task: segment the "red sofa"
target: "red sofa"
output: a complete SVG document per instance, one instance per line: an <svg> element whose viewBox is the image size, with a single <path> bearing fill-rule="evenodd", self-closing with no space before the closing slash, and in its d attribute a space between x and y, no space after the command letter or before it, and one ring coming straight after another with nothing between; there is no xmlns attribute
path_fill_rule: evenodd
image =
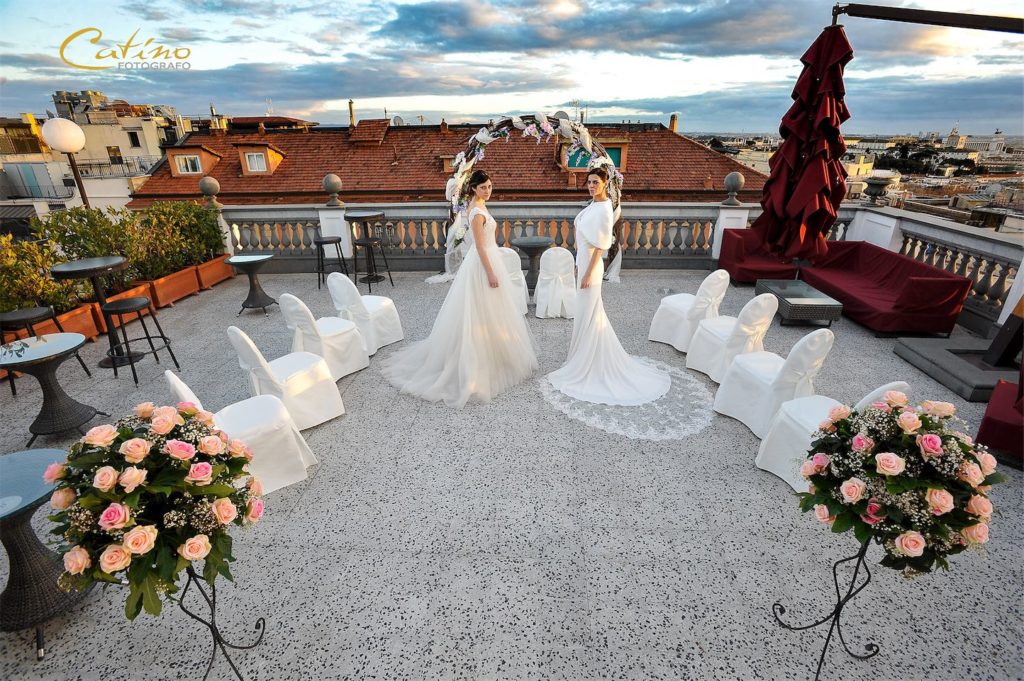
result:
<svg viewBox="0 0 1024 681"><path fill-rule="evenodd" d="M1010 457L1010 463L1019 469L1024 462L1024 397L1021 390L1021 385L1000 380L993 391L977 434L976 441Z"/></svg>
<svg viewBox="0 0 1024 681"><path fill-rule="evenodd" d="M796 279L797 269L791 262L786 262L767 252L757 234L749 229L724 229L722 233L722 244L719 257L718 267L727 271L734 282L755 282L759 279Z"/></svg>
<svg viewBox="0 0 1024 681"><path fill-rule="evenodd" d="M950 334L972 285L970 280L866 242L829 242L829 252L815 261L813 265L800 268L800 278L824 293L843 303L843 314L869 328L881 333L935 333Z"/></svg>

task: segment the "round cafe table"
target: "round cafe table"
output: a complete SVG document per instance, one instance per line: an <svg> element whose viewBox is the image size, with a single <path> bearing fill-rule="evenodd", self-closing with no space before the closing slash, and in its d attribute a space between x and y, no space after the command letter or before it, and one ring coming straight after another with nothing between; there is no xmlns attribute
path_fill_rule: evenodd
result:
<svg viewBox="0 0 1024 681"><path fill-rule="evenodd" d="M80 426L99 414L108 415L88 405L80 403L69 396L60 385L56 377L56 370L65 359L74 354L85 343L85 336L77 333L55 333L21 339L0 346L0 368L10 371L16 370L35 377L39 382L43 396L40 412L30 426L32 436L28 442L28 447L40 435L52 434L74 429L82 430Z"/></svg>
<svg viewBox="0 0 1024 681"><path fill-rule="evenodd" d="M261 308L266 316L269 316L266 307L278 302L264 291L258 279L257 272L267 262L274 257L273 254L255 254L253 255L236 255L226 259L226 263L242 271L247 275L249 283L249 292L238 313L239 316L245 309Z"/></svg>
<svg viewBox="0 0 1024 681"><path fill-rule="evenodd" d="M36 631L37 658L42 659L45 654L42 624L54 616L68 610L85 597L89 590L65 592L58 589L57 580L63 572L63 563L60 556L46 547L35 534L30 521L36 509L48 500L53 490L53 485L44 482L42 477L48 464L65 460L67 452L57 449L36 449L0 455L0 539L9 558L9 574L6 587L0 595L0 631L14 631L34 627Z"/></svg>
<svg viewBox="0 0 1024 681"><path fill-rule="evenodd" d="M101 276L126 269L129 264L125 257L119 256L103 256L83 259L62 263L51 268L51 275L54 279L61 280L89 279L92 283L97 303L101 309L107 303ZM110 316L104 313L109 344L112 352L98 363L100 367L107 368L124 366L142 358L142 353L132 352L131 359L126 355L123 347L119 346L117 335Z"/></svg>
<svg viewBox="0 0 1024 681"><path fill-rule="evenodd" d="M539 260L541 255L553 244L553 240L549 237L543 236L532 236L512 239L511 244L525 253L529 259L529 267L525 277L528 289L531 294L534 293L539 274Z"/></svg>

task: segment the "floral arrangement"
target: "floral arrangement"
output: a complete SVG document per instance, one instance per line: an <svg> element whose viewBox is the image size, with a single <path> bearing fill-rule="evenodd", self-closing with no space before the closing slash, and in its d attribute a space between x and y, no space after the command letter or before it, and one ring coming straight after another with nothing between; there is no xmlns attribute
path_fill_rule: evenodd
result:
<svg viewBox="0 0 1024 681"><path fill-rule="evenodd" d="M229 437L214 426L213 415L188 402L158 407L149 402L137 405L132 414L111 425L96 426L70 448L66 461L50 464L43 478L57 486L51 498L55 534L61 536L64 569L58 584L63 590L83 589L96 582L125 584L130 588L124 612L132 620L144 609L155 616L161 612L161 599L177 592L179 574L198 560L206 560L201 576L212 585L218 574L233 581L228 565L233 559L229 525L251 525L260 519L264 510L262 483L246 473L253 451L243 442Z"/></svg>
<svg viewBox="0 0 1024 681"><path fill-rule="evenodd" d="M845 405L832 408L828 419L821 423L800 473L810 482L810 492L801 494L801 510L810 511L837 534L851 529L861 544L873 538L886 550L882 565L910 574L930 572L935 564L948 570L947 557L989 540L989 523L995 510L988 496L991 486L1007 478L996 471L996 458L956 427L955 406L947 402L925 401L912 408L903 392L889 390L882 399L858 412Z"/></svg>

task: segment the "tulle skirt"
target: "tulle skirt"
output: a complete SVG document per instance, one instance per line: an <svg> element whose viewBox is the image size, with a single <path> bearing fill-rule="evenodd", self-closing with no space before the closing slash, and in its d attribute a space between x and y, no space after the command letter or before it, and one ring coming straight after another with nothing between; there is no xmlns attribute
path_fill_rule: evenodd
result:
<svg viewBox="0 0 1024 681"><path fill-rule="evenodd" d="M491 262L502 281L498 288L491 288L475 247L467 255L457 273L428 337L393 354L383 362L382 369L385 378L402 391L430 401L443 401L450 406L460 408L470 401L487 402L496 395L528 378L538 367L535 342L524 317L517 309L511 286L505 282L503 267L496 248L489 253Z"/></svg>

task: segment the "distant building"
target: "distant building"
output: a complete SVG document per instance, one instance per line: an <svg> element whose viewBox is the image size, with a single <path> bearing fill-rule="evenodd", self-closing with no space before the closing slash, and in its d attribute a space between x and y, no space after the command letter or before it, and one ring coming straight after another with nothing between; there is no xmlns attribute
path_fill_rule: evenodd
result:
<svg viewBox="0 0 1024 681"><path fill-rule="evenodd" d="M883 152L889 149L896 147L897 143L887 138L861 138L854 144L848 144L848 149L853 149L857 151L874 151Z"/></svg>
<svg viewBox="0 0 1024 681"><path fill-rule="evenodd" d="M944 141L944 147L956 149L963 149L967 140L967 136L960 135L958 125L954 125L949 134Z"/></svg>

